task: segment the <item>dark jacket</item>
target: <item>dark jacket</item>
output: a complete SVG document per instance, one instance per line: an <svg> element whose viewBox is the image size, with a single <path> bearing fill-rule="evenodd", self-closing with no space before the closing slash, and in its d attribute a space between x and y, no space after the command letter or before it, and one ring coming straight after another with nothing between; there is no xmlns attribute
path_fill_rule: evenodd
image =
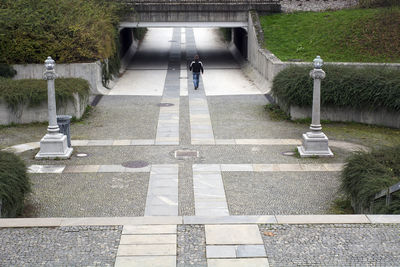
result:
<svg viewBox="0 0 400 267"><path fill-rule="evenodd" d="M204 72L203 65L201 61L197 60L193 61L192 61L190 65L189 69L195 73L199 73L201 71L203 74Z"/></svg>

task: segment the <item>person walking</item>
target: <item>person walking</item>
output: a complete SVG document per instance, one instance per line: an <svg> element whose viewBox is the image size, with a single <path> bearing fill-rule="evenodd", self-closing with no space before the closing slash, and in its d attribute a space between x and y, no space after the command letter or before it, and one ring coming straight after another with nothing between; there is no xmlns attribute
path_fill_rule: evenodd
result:
<svg viewBox="0 0 400 267"><path fill-rule="evenodd" d="M197 90L199 86L200 70L203 75L204 71L204 70L202 62L199 60L199 56L197 54L194 58L194 62L193 60L190 65L189 70L193 72L193 77L194 89Z"/></svg>

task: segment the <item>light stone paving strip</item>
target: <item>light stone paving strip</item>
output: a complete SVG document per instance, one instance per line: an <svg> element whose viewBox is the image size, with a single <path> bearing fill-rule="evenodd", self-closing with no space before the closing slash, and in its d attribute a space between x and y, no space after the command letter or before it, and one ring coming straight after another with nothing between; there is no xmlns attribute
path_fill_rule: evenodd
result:
<svg viewBox="0 0 400 267"><path fill-rule="evenodd" d="M195 211L196 216L225 216L229 215L229 212L222 179L221 170L219 165L198 165L194 164L193 167L193 181L194 189Z"/></svg>
<svg viewBox="0 0 400 267"><path fill-rule="evenodd" d="M32 166L28 167L28 173L63 173L64 170L66 166L64 165L30 165Z"/></svg>
<svg viewBox="0 0 400 267"><path fill-rule="evenodd" d="M345 164L337 163L330 164L324 163L326 164L195 164L193 168L193 175L199 179L197 187L205 187L207 180L211 180L216 179L220 172L337 172L342 170ZM121 165L72 165L68 166L64 165L32 165L28 167L28 173L52 173L56 174L67 173L86 173L97 172L114 173L137 172L150 172L150 169L156 171L159 166L162 169L163 164L158 165L153 165L158 167L152 167L151 165L140 168L128 168ZM167 167L172 165L165 164L166 168ZM163 175L163 173L158 173L158 175ZM164 173L168 176L170 173Z"/></svg>
<svg viewBox="0 0 400 267"><path fill-rule="evenodd" d="M98 173L96 172L115 173L146 172L150 172L151 165L145 167L139 168L127 168L120 165L74 165L70 166L60 165L31 165L28 169L28 173L51 173L55 174L66 173Z"/></svg>
<svg viewBox="0 0 400 267"><path fill-rule="evenodd" d="M215 141L211 121L208 105L203 84L200 75L200 82L198 90L194 90L193 85L187 86L191 89L188 90L189 98L189 108L191 131L191 144L196 145L215 145ZM191 60L197 52L194 35L193 29L186 29L186 49L187 55ZM188 79L188 84L192 82L192 79Z"/></svg>
<svg viewBox="0 0 400 267"><path fill-rule="evenodd" d="M163 97L162 103L170 103L174 106L164 107L160 107L160 111L157 129L155 144L158 145L179 145L179 98L169 98Z"/></svg>
<svg viewBox="0 0 400 267"><path fill-rule="evenodd" d="M188 96L188 85L187 66L182 64L181 66L180 79L180 96Z"/></svg>
<svg viewBox="0 0 400 267"><path fill-rule="evenodd" d="M178 216L178 179L179 165L152 165L151 170L146 203L145 210L145 216Z"/></svg>
<svg viewBox="0 0 400 267"><path fill-rule="evenodd" d="M250 224L246 224L242 225L205 225L206 241L206 251L208 266L267 266L269 265L265 250L263 241L260 234L258 226Z"/></svg>
<svg viewBox="0 0 400 267"><path fill-rule="evenodd" d="M89 146L142 146L161 145L165 145L162 143L156 143L154 139L123 139L119 140L71 140L72 147ZM290 146L297 145L301 145L301 140L297 139L214 139L215 143L211 143L208 145L268 145L272 146L277 145L286 145ZM34 142L30 143L22 144L5 148L3 151L7 151L19 154L30 150L38 149L40 146L40 142ZM337 147L348 151L369 150L366 147L348 142L329 140L330 146ZM183 71L184 66L181 66L181 74ZM171 115L165 115L164 118L165 118ZM203 127L204 128L212 128L208 127ZM201 129L202 127L197 127Z"/></svg>
<svg viewBox="0 0 400 267"><path fill-rule="evenodd" d="M166 76L163 95L161 103L168 103L173 105L171 106L160 107L160 110L158 123L155 144L158 145L179 145L179 114L180 92L180 78L179 80L180 71L181 51L180 40L181 30L176 27L173 31L167 74Z"/></svg>
<svg viewBox="0 0 400 267"><path fill-rule="evenodd" d="M207 143L211 145L272 145L300 145L302 140L296 139L215 139L214 142ZM127 139L125 140L72 140L72 146L130 146L153 145L163 145L152 139ZM178 109L171 107L162 107L160 110L160 119L167 124L179 122L179 119L176 113L179 112L179 107ZM37 142L37 146L25 144L9 148L9 150L14 149L14 151L22 151L38 148L39 144ZM211 123L206 125L200 125L192 127L196 132L201 133L203 132L212 131ZM203 112L208 113L208 107L205 109L199 108L200 111L196 110L196 107L193 107L193 113ZM174 99L165 100L166 103L170 103L174 102L175 106L179 104L174 97ZM182 68L181 73L185 72Z"/></svg>
<svg viewBox="0 0 400 267"><path fill-rule="evenodd" d="M252 215L250 216L161 216L117 217L93 217L71 218L57 217L59 218L4 218L0 219L0 228L52 227L71 226L103 226L128 225L134 227L143 225L161 227L164 225L174 225L178 224L191 225L202 225L206 224L221 225L265 224L349 224L374 225L375 228L381 224L400 224L400 215L289 215L285 216L279 215ZM137 230L142 235L144 230ZM151 230L148 234L152 234Z"/></svg>
<svg viewBox="0 0 400 267"><path fill-rule="evenodd" d="M177 225L124 225L118 249L115 267L132 266L132 267L139 266L165 266L169 267L176 266L177 227Z"/></svg>
<svg viewBox="0 0 400 267"><path fill-rule="evenodd" d="M195 93L189 93L189 109L190 113L191 135L191 143L194 145L215 145L215 141L209 111L207 101L203 91L201 93L200 91Z"/></svg>

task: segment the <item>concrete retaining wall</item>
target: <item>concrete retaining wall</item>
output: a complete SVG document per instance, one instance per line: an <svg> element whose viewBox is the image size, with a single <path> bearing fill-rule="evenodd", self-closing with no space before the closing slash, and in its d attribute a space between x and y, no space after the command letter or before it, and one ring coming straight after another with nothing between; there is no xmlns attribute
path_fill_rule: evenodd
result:
<svg viewBox="0 0 400 267"><path fill-rule="evenodd" d="M321 106L321 119L334 121L355 122L385 126L395 128L400 128L400 114L397 112L391 112L384 109L375 110L363 109L358 109L346 107L327 107ZM289 112L292 119L296 119L311 118L311 107L307 108L300 107L296 106L290 106L290 110Z"/></svg>
<svg viewBox="0 0 400 267"><path fill-rule="evenodd" d="M250 12L249 16L248 39L248 60L251 64L267 81L272 81L274 76L282 70L287 67L283 62L279 60L276 56L265 49L262 48L264 40L263 32L256 12Z"/></svg>
<svg viewBox="0 0 400 267"><path fill-rule="evenodd" d="M316 11L333 10L337 10L341 9L354 7L358 5L359 0L281 0L281 6L282 12L286 12L286 13L290 12L301 11Z"/></svg>
<svg viewBox="0 0 400 267"><path fill-rule="evenodd" d="M20 124L36 122L44 122L48 121L48 112L47 101L43 101L39 106L31 107L27 104L20 106L18 110L14 111L10 109L5 101L0 99L0 125L8 125L12 123ZM81 99L77 93L73 95L75 99L67 101L64 105L59 104L57 107L57 114L62 115L69 115L77 118L81 118L89 101L88 97Z"/></svg>
<svg viewBox="0 0 400 267"><path fill-rule="evenodd" d="M70 78L81 78L87 80L90 86L91 94L102 94L104 95L109 93L109 89L103 86L102 81L102 69L100 60L95 62L84 63L56 64L55 68L56 72L59 77ZM17 72L16 76L12 79L43 79L44 64L28 64L24 65L20 64L16 64L12 66ZM138 40L133 40L132 44L125 54L121 60L121 67L120 72L124 72L128 65L131 59L136 52L138 47ZM115 81L110 83L110 88L112 88Z"/></svg>
<svg viewBox="0 0 400 267"><path fill-rule="evenodd" d="M102 85L102 77L101 64L99 60L95 62L87 63L56 64L55 68L56 72L59 77L72 78L81 78L86 80L89 82L90 88L92 94L107 94L108 91L109 90ZM19 65L13 65L13 68L17 71L17 75L13 79L43 79L44 64L29 64L23 65L17 64Z"/></svg>

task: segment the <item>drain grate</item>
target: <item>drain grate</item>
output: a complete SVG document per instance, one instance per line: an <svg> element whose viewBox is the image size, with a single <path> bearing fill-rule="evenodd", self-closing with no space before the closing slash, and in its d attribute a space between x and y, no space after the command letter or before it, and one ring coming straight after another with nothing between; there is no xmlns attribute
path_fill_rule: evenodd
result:
<svg viewBox="0 0 400 267"><path fill-rule="evenodd" d="M175 154L175 158L180 159L198 158L199 156L199 151L193 150L176 150L174 154Z"/></svg>
<svg viewBox="0 0 400 267"><path fill-rule="evenodd" d="M144 161L130 161L122 163L122 166L128 168L141 168L145 167L149 165L149 163Z"/></svg>
<svg viewBox="0 0 400 267"><path fill-rule="evenodd" d="M174 104L170 103L158 103L160 104L156 104L160 107L167 107L174 106Z"/></svg>

